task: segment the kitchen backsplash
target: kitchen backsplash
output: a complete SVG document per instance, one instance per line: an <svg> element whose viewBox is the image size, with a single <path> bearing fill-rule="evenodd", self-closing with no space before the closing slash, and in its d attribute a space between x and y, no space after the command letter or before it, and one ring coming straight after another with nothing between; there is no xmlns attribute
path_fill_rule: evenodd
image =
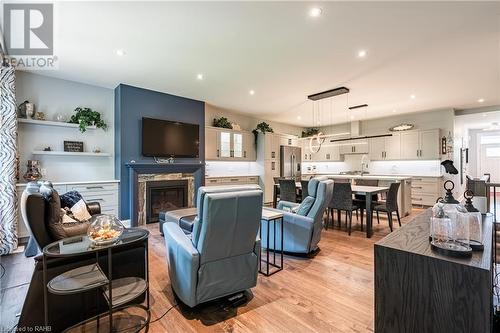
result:
<svg viewBox="0 0 500 333"><path fill-rule="evenodd" d="M212 177L235 176L249 176L258 175L258 167L257 162L240 161L236 162L230 161L207 161L206 166L205 173L207 177Z"/></svg>
<svg viewBox="0 0 500 333"><path fill-rule="evenodd" d="M368 170L369 174L386 175L441 176L442 174L442 168L439 160L412 161L378 161L368 162ZM332 174L349 171L361 171L361 155L347 155L344 162L302 162L303 173L317 173L321 174L328 173L332 173Z"/></svg>

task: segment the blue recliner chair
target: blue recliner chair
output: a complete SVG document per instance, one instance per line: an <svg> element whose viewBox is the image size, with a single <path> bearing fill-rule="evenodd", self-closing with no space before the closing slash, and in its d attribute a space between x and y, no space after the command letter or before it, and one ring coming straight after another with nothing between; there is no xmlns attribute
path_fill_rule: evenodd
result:
<svg viewBox="0 0 500 333"><path fill-rule="evenodd" d="M302 200L301 204L284 201L279 202L276 210L283 213L284 230L283 249L286 252L293 253L308 254L317 250L321 235L321 231L323 227L323 218L324 212L331 199L333 191L333 181L329 180L325 177L318 177L310 180L308 186L308 197ZM274 250L274 244L276 244L276 249L280 251L281 245L281 222L277 222L276 229L276 243L274 243L274 233L270 231L269 240L269 249ZM267 221L262 221L262 247L268 248L267 239ZM271 223L271 231L274 227Z"/></svg>
<svg viewBox="0 0 500 333"><path fill-rule="evenodd" d="M197 208L198 216L195 220L192 235L186 235L177 223L166 222L163 228L167 251L167 260L169 268L169 274L173 289L182 302L191 307L195 306L201 303L236 293L256 286L260 251L260 242L256 240L260 224L262 205L262 191L258 189L224 192L218 192L213 188L202 188L198 193L198 203Z"/></svg>

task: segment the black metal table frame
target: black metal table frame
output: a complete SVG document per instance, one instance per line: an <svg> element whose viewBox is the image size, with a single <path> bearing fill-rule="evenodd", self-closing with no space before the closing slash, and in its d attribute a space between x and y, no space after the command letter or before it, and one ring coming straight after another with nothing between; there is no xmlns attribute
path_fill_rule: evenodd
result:
<svg viewBox="0 0 500 333"><path fill-rule="evenodd" d="M107 280L108 278L109 307L108 314L109 318L110 332L113 332L113 323L112 319L113 313L112 290L112 246L107 248L108 268L108 273ZM42 252L44 295L44 324L47 329L49 320L48 307L48 292L47 269L47 257L60 257L48 255L43 251ZM146 327L150 321L150 303L149 280L149 274L148 241L146 237L146 241L144 246L145 250L145 261L146 303L146 311L148 316L146 319ZM97 327L99 327L99 321L101 317L105 316L105 314L99 314L90 319L97 319ZM96 264L99 268L99 251L95 251L96 260ZM97 308L99 308L99 294L97 296ZM73 256L84 255L85 253L72 255ZM98 294L101 288L95 288ZM104 246L102 250L107 250Z"/></svg>
<svg viewBox="0 0 500 333"><path fill-rule="evenodd" d="M261 219L261 225L259 233L260 238L262 239L262 221L267 221L267 240L266 259L265 263L266 265L266 269L264 272L262 269L262 245L261 247L259 259L259 273L260 273L266 276L270 276L282 270L283 270L283 258L284 254L283 247L283 241L284 237L283 232L284 232L283 225L283 216L280 217L266 220L267 219ZM281 245L280 252L280 265L276 265L276 223L281 221ZM273 249L273 263L270 262L269 249L269 245L270 225L273 221L273 240L274 244ZM270 273L270 266L278 268Z"/></svg>

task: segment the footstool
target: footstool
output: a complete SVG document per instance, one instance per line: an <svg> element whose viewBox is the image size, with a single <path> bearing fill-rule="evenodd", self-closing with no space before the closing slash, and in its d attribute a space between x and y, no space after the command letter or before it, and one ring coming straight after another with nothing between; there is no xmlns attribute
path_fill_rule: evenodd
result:
<svg viewBox="0 0 500 333"><path fill-rule="evenodd" d="M196 206L192 208L188 208L180 209L169 211L159 213L159 227L161 235L163 235L163 224L167 222L172 222L178 224L181 228L186 234L190 234L192 232L193 228L194 221L197 215L197 211Z"/></svg>

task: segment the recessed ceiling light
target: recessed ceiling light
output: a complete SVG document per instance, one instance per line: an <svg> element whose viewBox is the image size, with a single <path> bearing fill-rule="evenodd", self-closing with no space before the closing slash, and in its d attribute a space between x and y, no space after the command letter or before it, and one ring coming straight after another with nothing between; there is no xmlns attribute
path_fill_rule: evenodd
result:
<svg viewBox="0 0 500 333"><path fill-rule="evenodd" d="M301 116L299 116L301 115L297 116L297 120L301 120Z"/></svg>
<svg viewBox="0 0 500 333"><path fill-rule="evenodd" d="M367 53L367 51L365 50L361 50L359 51L358 52L358 56L359 58L363 58L366 57Z"/></svg>
<svg viewBox="0 0 500 333"><path fill-rule="evenodd" d="M411 99L415 99L416 97L417 96L413 94L411 95L410 96Z"/></svg>
<svg viewBox="0 0 500 333"><path fill-rule="evenodd" d="M197 74L197 80L203 80L204 78L203 74L199 73L201 74Z"/></svg>
<svg viewBox="0 0 500 333"><path fill-rule="evenodd" d="M255 93L255 91L254 90L250 90L249 93L250 95L254 95Z"/></svg>
<svg viewBox="0 0 500 333"><path fill-rule="evenodd" d="M351 115L350 118L351 120L354 119L354 115Z"/></svg>
<svg viewBox="0 0 500 333"><path fill-rule="evenodd" d="M322 9L318 7L314 7L312 8L311 8L309 12L309 16L314 17L319 17L322 13Z"/></svg>
<svg viewBox="0 0 500 333"><path fill-rule="evenodd" d="M392 110L393 113L396 113L396 110Z"/></svg>
<svg viewBox="0 0 500 333"><path fill-rule="evenodd" d="M479 104L480 103L482 103L486 100L483 98L481 98L477 100Z"/></svg>
<svg viewBox="0 0 500 333"><path fill-rule="evenodd" d="M125 51L122 49L118 49L115 51L116 55L120 56L124 56L125 55Z"/></svg>

